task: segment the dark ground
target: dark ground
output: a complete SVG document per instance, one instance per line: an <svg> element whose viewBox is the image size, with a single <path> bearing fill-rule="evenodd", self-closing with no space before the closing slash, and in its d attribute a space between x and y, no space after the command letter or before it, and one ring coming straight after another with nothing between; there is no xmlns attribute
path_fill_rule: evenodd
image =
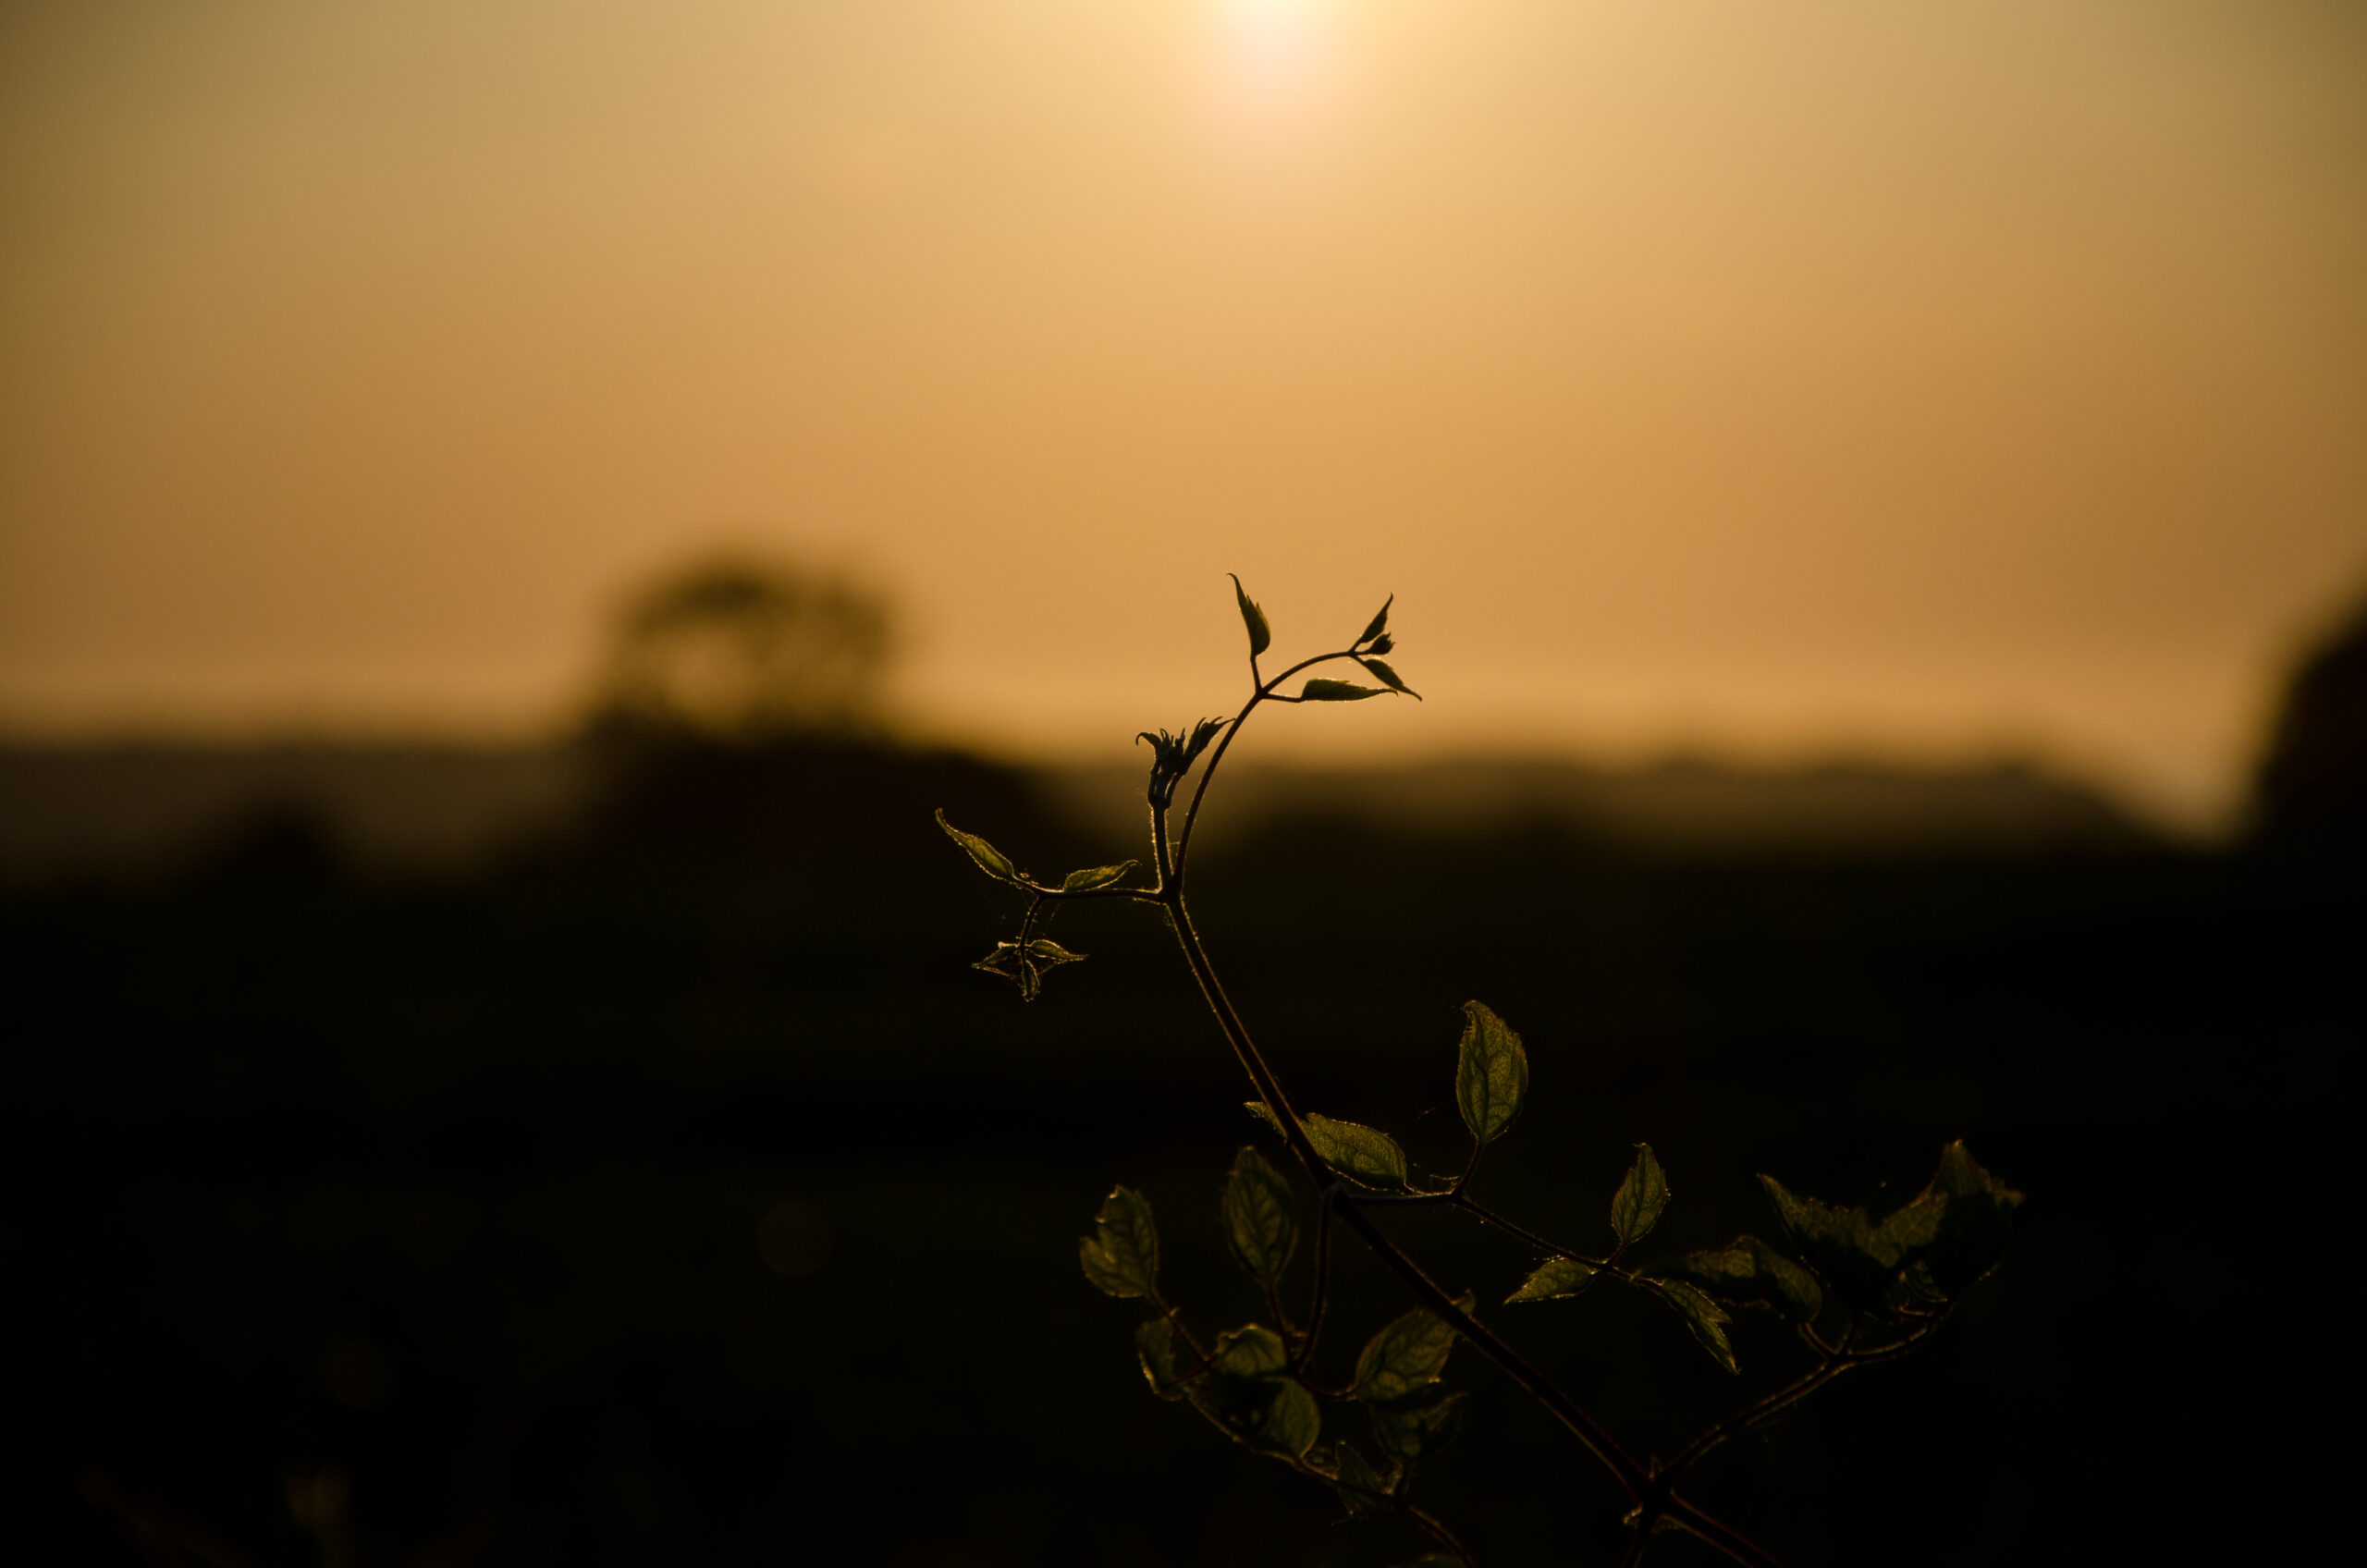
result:
<svg viewBox="0 0 2367 1568"><path fill-rule="evenodd" d="M1342 1525L1334 1501L1148 1393L1131 1361L1135 1309L1087 1288L1073 1249L1112 1180L1141 1186L1159 1206L1172 1293L1209 1329L1257 1310L1220 1255L1213 1206L1249 1096L1155 915L1108 906L1064 914L1059 935L1091 955L1032 1007L966 965L1006 932L1011 910L926 820L935 803L1047 872L1130 851L1073 848L1011 778L941 762L812 784L772 837L732 838L764 778L619 810L590 845L446 887L350 881L297 822L262 830L204 872L144 888L53 888L0 902L10 1011L8 1112L13 1560L76 1563L1388 1564L1418 1550L1392 1525ZM1646 859L1551 831L1416 839L1306 820L1238 841L1199 868L1196 911L1234 994L1306 1107L1383 1125L1433 1168L1461 1163L1451 1084L1459 1002L1485 998L1527 1038L1532 1106L1483 1179L1483 1196L1550 1233L1593 1243L1634 1140L1655 1144L1677 1195L1648 1254L1769 1230L1752 1172L1845 1203L1910 1194L1951 1136L2028 1194L2010 1259L1932 1348L1851 1378L1702 1472L1698 1497L1797 1562L2357 1562L2367 1543L2350 1504L2367 1480L2347 1268L2352 1059L2367 1029L2361 863L2310 852L2215 857L2146 847L2019 858ZM1603 1289L1574 1302L1496 1307L1534 1257L1429 1212L1390 1223L1637 1446L1668 1453L1738 1393L1663 1309ZM1482 1363L1453 1366L1476 1414L1426 1490L1490 1566L1614 1560L1613 1486ZM1347 1258L1334 1356L1404 1305L1361 1258ZM1745 1390L1784 1378L1802 1354L1768 1320L1739 1326ZM1680 1539L1652 1560L1710 1561Z"/></svg>

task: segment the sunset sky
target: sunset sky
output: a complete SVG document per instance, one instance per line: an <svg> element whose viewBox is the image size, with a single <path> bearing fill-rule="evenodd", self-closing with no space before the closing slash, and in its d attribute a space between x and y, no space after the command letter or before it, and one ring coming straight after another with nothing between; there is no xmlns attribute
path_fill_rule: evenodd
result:
<svg viewBox="0 0 2367 1568"><path fill-rule="evenodd" d="M0 727L16 734L255 733L520 737L558 732L580 704L617 599L653 570L728 544L837 562L892 590L909 629L900 699L918 728L1023 753L1089 754L1238 702L1240 640L1227 570L1266 603L1282 654L1347 638L1392 590L1405 675L1429 700L1278 715L1267 755L1414 755L1466 748L1629 758L1680 745L1760 756L2041 754L2201 823L2234 800L2282 663L2367 587L2367 8L2346 0L20 0L0 10Z"/></svg>

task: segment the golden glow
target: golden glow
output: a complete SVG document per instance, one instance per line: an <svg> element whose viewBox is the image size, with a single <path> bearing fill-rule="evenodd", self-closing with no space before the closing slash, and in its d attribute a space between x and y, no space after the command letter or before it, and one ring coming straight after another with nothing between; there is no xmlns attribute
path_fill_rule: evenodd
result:
<svg viewBox="0 0 2367 1568"><path fill-rule="evenodd" d="M246 0L207 7L14 6L0 36L0 719L20 728L555 728L590 680L607 608L644 575L718 543L821 552L901 590L914 633L903 698L918 721L1011 748L1095 749L1208 710L1239 673L1226 570L1249 581L1287 648L1362 619L1392 589L1419 707L1289 716L1261 744L1313 752L1485 745L1628 753L1682 742L1795 753L1837 743L1927 754L2034 745L2204 815L2229 798L2276 663L2367 566L2367 39L2353 9L2276 0L2009 0L1954 7L1731 0L454 0L397 7Z"/></svg>

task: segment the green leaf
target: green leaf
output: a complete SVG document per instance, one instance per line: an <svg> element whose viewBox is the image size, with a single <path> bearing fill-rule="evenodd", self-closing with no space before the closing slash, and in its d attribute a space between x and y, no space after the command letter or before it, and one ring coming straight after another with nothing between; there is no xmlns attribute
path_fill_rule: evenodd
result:
<svg viewBox="0 0 2367 1568"><path fill-rule="evenodd" d="M1680 1281L1658 1281L1660 1295L1684 1318L1694 1335L1717 1362L1731 1374L1738 1372L1733 1351L1723 1329L1730 1317L1714 1302L1700 1292Z"/></svg>
<svg viewBox="0 0 2367 1568"><path fill-rule="evenodd" d="M1320 1410L1312 1393L1296 1382L1280 1381L1271 1384L1274 1392L1260 1430L1251 1441L1252 1446L1300 1457L1306 1454L1320 1436Z"/></svg>
<svg viewBox="0 0 2367 1568"><path fill-rule="evenodd" d="M1385 689L1362 686L1329 678L1311 678L1306 683L1298 700L1322 702L1355 701L1386 694Z"/></svg>
<svg viewBox="0 0 2367 1568"><path fill-rule="evenodd" d="M1083 961L1085 956L1073 952L1049 938L1036 938L1027 943L1027 952L1044 968L1056 967L1062 964Z"/></svg>
<svg viewBox="0 0 2367 1568"><path fill-rule="evenodd" d="M1938 1234L1923 1257L1938 1288L1953 1296L1991 1272L2002 1259L2010 1236L2012 1213L2024 1200L2024 1194L2009 1188L1981 1167L1959 1141L1946 1146L1932 1185L1948 1199Z"/></svg>
<svg viewBox="0 0 2367 1568"><path fill-rule="evenodd" d="M1528 1065L1520 1037L1485 1005L1474 1000L1463 1004L1467 1022L1460 1038L1456 1084L1457 1103L1466 1125L1478 1144L1485 1146L1509 1128L1521 1109L1529 1081Z"/></svg>
<svg viewBox="0 0 2367 1568"><path fill-rule="evenodd" d="M1880 1235L1862 1207L1837 1207L1790 1191L1764 1173L1760 1180L1795 1251L1821 1279L1826 1285L1853 1307L1863 1309L1880 1305L1906 1259L1900 1243L1901 1232L1923 1231L1930 1214L1927 1209L1887 1235Z"/></svg>
<svg viewBox="0 0 2367 1568"><path fill-rule="evenodd" d="M1419 693L1415 692L1401 680L1391 667L1376 656L1358 656L1358 664L1391 690L1421 700Z"/></svg>
<svg viewBox="0 0 2367 1568"><path fill-rule="evenodd" d="M1272 1284L1280 1280L1295 1245L1297 1231L1289 1187L1279 1172L1252 1147L1243 1147L1237 1155L1220 1202L1229 1250L1243 1268L1260 1283Z"/></svg>
<svg viewBox="0 0 2367 1568"><path fill-rule="evenodd" d="M1436 1383L1457 1336L1447 1321L1425 1308L1416 1308L1400 1317L1371 1338L1359 1354L1354 1386L1355 1397L1378 1403L1395 1402L1421 1392ZM1473 1308L1474 1299L1468 1292L1456 1303L1467 1315Z"/></svg>
<svg viewBox="0 0 2367 1568"><path fill-rule="evenodd" d="M1021 949L1016 943L1000 941L987 957L974 963L972 968L1021 983L1024 988L1028 978Z"/></svg>
<svg viewBox="0 0 2367 1568"><path fill-rule="evenodd" d="M1407 1165L1402 1149L1386 1134L1369 1127L1310 1113L1301 1117L1301 1124L1320 1158L1342 1175L1368 1187L1400 1190L1407 1185Z"/></svg>
<svg viewBox="0 0 2367 1568"><path fill-rule="evenodd" d="M1578 1260L1556 1257L1548 1260L1537 1268L1507 1300L1507 1304L1537 1301L1575 1296L1586 1288L1598 1272L1593 1267Z"/></svg>
<svg viewBox="0 0 2367 1568"><path fill-rule="evenodd" d="M1261 655L1270 646L1271 637L1269 626L1262 609L1249 598L1236 575L1230 574L1235 582L1238 604L1248 635L1252 658Z"/></svg>
<svg viewBox="0 0 2367 1568"><path fill-rule="evenodd" d="M980 869L997 879L1014 884L1021 882L1021 875L1012 861L982 838L953 827L939 807L934 815L940 827L968 853Z"/></svg>
<svg viewBox="0 0 2367 1568"><path fill-rule="evenodd" d="M1288 1354L1281 1338L1264 1325L1251 1324L1220 1336L1211 1353L1211 1377L1193 1386L1193 1400L1208 1416L1249 1447L1303 1456L1319 1436L1320 1412L1310 1393L1287 1377Z"/></svg>
<svg viewBox="0 0 2367 1568"><path fill-rule="evenodd" d="M1821 1310L1822 1293L1812 1273L1758 1237L1745 1234L1720 1250L1692 1253L1678 1267L1717 1298L1768 1306L1797 1322L1812 1322Z"/></svg>
<svg viewBox="0 0 2367 1568"><path fill-rule="evenodd" d="M1427 1404L1370 1406L1376 1439L1382 1451L1408 1464L1445 1447L1461 1428L1466 1395L1458 1390Z"/></svg>
<svg viewBox="0 0 2367 1568"><path fill-rule="evenodd" d="M1289 1360L1287 1349L1278 1333L1264 1325L1254 1323L1220 1334L1211 1354L1211 1366L1220 1375L1237 1378L1264 1378L1277 1376L1286 1371Z"/></svg>
<svg viewBox="0 0 2367 1568"><path fill-rule="evenodd" d="M1638 1241L1652 1229L1670 1198L1665 1177L1649 1144L1637 1144L1637 1155L1615 1195L1612 1208L1612 1223L1623 1248Z"/></svg>
<svg viewBox="0 0 2367 1568"><path fill-rule="evenodd" d="M1342 1502L1351 1516L1362 1516L1387 1507L1391 1489L1387 1480L1370 1465L1352 1444L1343 1440L1338 1446L1338 1458L1335 1481Z"/></svg>
<svg viewBox="0 0 2367 1568"><path fill-rule="evenodd" d="M1362 646L1379 637L1385 631L1390 610L1393 604L1393 593L1384 604L1352 646Z"/></svg>
<svg viewBox="0 0 2367 1568"><path fill-rule="evenodd" d="M1245 1102L1245 1108L1265 1122L1269 1127L1287 1140L1287 1133L1277 1115L1267 1103L1261 1101Z"/></svg>
<svg viewBox="0 0 2367 1568"><path fill-rule="evenodd" d="M1183 1398L1185 1391L1175 1365L1172 1341L1173 1334L1171 1322L1163 1317L1147 1320L1137 1327L1135 1338L1138 1359L1147 1381L1160 1399L1171 1401Z"/></svg>
<svg viewBox="0 0 2367 1568"><path fill-rule="evenodd" d="M1119 1297L1154 1297L1159 1262L1159 1241L1150 1206L1141 1194L1122 1185L1111 1189L1096 1216L1096 1233L1080 1241L1080 1262L1089 1281L1105 1292Z"/></svg>
<svg viewBox="0 0 2367 1568"><path fill-rule="evenodd" d="M1089 891L1108 887L1119 881L1136 867L1138 862L1130 859L1121 864L1074 871L1067 875L1062 883L1062 889L1068 891Z"/></svg>

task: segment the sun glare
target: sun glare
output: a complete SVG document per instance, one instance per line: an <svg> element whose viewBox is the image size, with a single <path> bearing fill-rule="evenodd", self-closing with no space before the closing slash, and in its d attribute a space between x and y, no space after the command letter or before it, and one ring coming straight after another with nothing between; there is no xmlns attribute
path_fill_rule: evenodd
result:
<svg viewBox="0 0 2367 1568"><path fill-rule="evenodd" d="M1216 28L1215 93L1220 121L1229 131L1265 140L1312 124L1328 95L1338 50L1338 0L1213 0Z"/></svg>

